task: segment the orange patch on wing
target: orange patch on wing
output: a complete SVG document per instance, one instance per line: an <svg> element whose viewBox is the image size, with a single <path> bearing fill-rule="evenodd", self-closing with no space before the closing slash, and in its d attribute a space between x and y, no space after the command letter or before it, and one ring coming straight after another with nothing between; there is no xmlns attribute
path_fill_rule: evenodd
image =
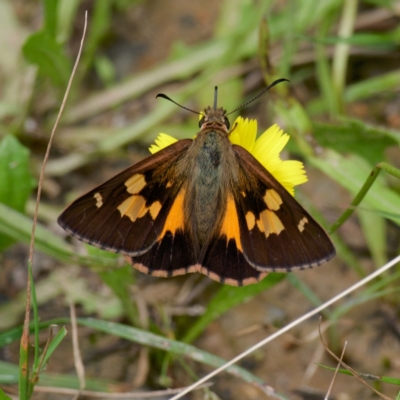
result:
<svg viewBox="0 0 400 400"><path fill-rule="evenodd" d="M138 174L134 175L126 181L125 180L125 185L127 188L127 192L132 194L136 194L140 192L145 186L146 185L145 176L141 174Z"/></svg>
<svg viewBox="0 0 400 400"><path fill-rule="evenodd" d="M264 211L260 213L260 220L257 221L257 225L260 230L260 231L264 232L265 236L267 237L271 234L275 234L279 235L280 232L285 229L282 223L277 215L272 211L268 210L264 210Z"/></svg>
<svg viewBox="0 0 400 400"><path fill-rule="evenodd" d="M229 196L227 202L227 206L222 225L220 233L226 236L228 242L231 238L235 241L237 249L242 252L242 247L241 243L240 236L239 222L235 203L233 197Z"/></svg>
<svg viewBox="0 0 400 400"><path fill-rule="evenodd" d="M184 230L184 213L183 209L184 207L184 203L185 191L181 190L175 199L169 212L163 228L163 230L158 240L162 239L169 230L173 234L179 229Z"/></svg>

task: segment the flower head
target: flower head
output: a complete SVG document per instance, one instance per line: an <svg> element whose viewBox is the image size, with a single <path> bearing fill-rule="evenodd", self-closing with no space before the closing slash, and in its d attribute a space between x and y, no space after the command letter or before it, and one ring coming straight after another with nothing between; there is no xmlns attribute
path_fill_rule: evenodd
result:
<svg viewBox="0 0 400 400"><path fill-rule="evenodd" d="M291 160L281 160L280 153L287 143L289 139L289 135L283 132L277 124L273 125L257 138L257 121L238 117L232 126L234 126L229 137L230 141L244 148L254 156L285 188L290 194L294 195L294 186L307 182L307 178L303 163L299 161ZM160 133L155 142L149 149L152 154L177 141L175 138L164 133Z"/></svg>
<svg viewBox="0 0 400 400"><path fill-rule="evenodd" d="M153 154L166 147L178 141L177 140L177 139L169 135L161 132L155 140L155 143L150 146L149 151Z"/></svg>

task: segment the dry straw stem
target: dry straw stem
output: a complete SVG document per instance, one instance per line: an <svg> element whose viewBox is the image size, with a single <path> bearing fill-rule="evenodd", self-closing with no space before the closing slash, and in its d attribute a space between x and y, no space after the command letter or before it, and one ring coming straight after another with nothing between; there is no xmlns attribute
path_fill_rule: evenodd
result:
<svg viewBox="0 0 400 400"><path fill-rule="evenodd" d="M344 367L349 371L360 381L370 389L376 393L377 395L386 400L392 400L392 399L384 395L367 383L365 379L363 379L362 375L357 372L352 368L344 362L342 361L343 355L339 359L329 348L323 339L322 333L320 331L320 339L327 352L336 360L338 361L338 365L336 369L334 377L335 377L341 364Z"/></svg>
<svg viewBox="0 0 400 400"><path fill-rule="evenodd" d="M35 392L48 393L62 394L69 395L74 395L79 394L82 396L95 398L118 399L139 399L159 397L175 394L181 392L185 388L178 388L161 390L145 392L130 392L120 393L98 392L86 390L81 391L76 389L37 386L35 388ZM206 388L212 386L212 383L206 383L199 386L195 390Z"/></svg>
<svg viewBox="0 0 400 400"><path fill-rule="evenodd" d="M74 359L74 363L77 374L79 381L79 390L72 399L77 400L80 395L80 392L84 389L86 385L85 380L85 370L84 365L82 360L79 346L78 331L76 318L76 314L74 305L70 301L70 312L72 332L73 353Z"/></svg>
<svg viewBox="0 0 400 400"><path fill-rule="evenodd" d="M339 300L363 286L395 265L400 262L400 255L399 255L383 266L371 274L334 297L310 312L302 316L278 331L259 342L258 343L237 356L225 364L188 387L180 393L169 400L176 400L182 397L200 385L242 359L256 350L262 347L301 323L322 311Z"/></svg>
<svg viewBox="0 0 400 400"><path fill-rule="evenodd" d="M32 267L34 250L35 234L42 188L46 166L56 129L62 114L70 89L79 61L81 54L87 26L87 12L85 12L85 18L84 29L79 50L73 70L71 74L63 100L56 120L50 136L47 148L40 173L35 209L34 213L31 238L29 252L29 269L33 268ZM21 349L28 351L29 330L31 299L31 281L28 273L26 296L26 302L24 323L22 336L21 339ZM20 367L26 377L28 370L28 357L24 360L24 364Z"/></svg>
<svg viewBox="0 0 400 400"><path fill-rule="evenodd" d="M347 345L347 340L344 345L343 350L333 376L327 393L324 399L324 400L328 400L335 380L341 364L342 360L344 356ZM325 345L325 343L323 343L323 344L326 350L327 349ZM322 339L322 335L320 331L320 336ZM320 325L321 323L321 317L320 319Z"/></svg>

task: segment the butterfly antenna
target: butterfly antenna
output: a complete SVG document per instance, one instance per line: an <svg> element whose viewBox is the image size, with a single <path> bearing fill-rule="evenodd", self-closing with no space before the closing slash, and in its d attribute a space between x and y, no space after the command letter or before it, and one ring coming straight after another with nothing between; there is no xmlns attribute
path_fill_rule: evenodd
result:
<svg viewBox="0 0 400 400"><path fill-rule="evenodd" d="M227 114L225 115L227 116L246 106L257 99L267 91L279 83L285 81L289 82L289 80L284 78L282 78L276 80L260 93L256 96L250 100L243 104Z"/></svg>
<svg viewBox="0 0 400 400"><path fill-rule="evenodd" d="M219 87L215 86L214 97L214 110L218 109L217 108L217 100L218 92L218 88Z"/></svg>
<svg viewBox="0 0 400 400"><path fill-rule="evenodd" d="M156 96L156 98L163 98L170 101L175 104L181 108L196 114L200 115L201 113L198 112L183 106L176 102L166 95L161 93Z"/></svg>

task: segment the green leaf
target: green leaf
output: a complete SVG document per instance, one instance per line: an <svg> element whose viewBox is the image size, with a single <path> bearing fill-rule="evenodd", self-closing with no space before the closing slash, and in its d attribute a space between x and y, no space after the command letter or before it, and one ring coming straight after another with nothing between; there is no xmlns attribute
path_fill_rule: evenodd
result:
<svg viewBox="0 0 400 400"><path fill-rule="evenodd" d="M14 136L6 135L0 142L0 170L1 174L0 197L0 202L9 206L16 210L22 212L24 211L26 202L32 190L34 182L31 175L28 163L29 159L29 150L20 144Z"/></svg>
<svg viewBox="0 0 400 400"><path fill-rule="evenodd" d="M9 207L22 213L25 211L25 206L29 196L34 186L34 182L29 170L29 153L28 149L21 145L15 137L7 134L0 142L0 177L1 182L0 187L0 203L9 206ZM13 241L8 237L0 234L0 251L10 245Z"/></svg>
<svg viewBox="0 0 400 400"><path fill-rule="evenodd" d="M398 144L396 140L388 135L381 129L365 125L363 122L355 120L345 120L342 124L336 125L317 123L313 125L313 130L315 138L322 146L330 148L340 153L350 153L357 154L368 160L372 165L385 160L384 152L387 147Z"/></svg>
<svg viewBox="0 0 400 400"><path fill-rule="evenodd" d="M56 86L64 88L67 84L71 71L71 62L65 54L61 45L57 43L55 39L50 34L45 31L41 31L30 35L23 45L23 53L28 62L38 66L40 73L45 76L50 78Z"/></svg>
<svg viewBox="0 0 400 400"><path fill-rule="evenodd" d="M45 0L43 1L44 15L44 29L50 36L54 38L56 37L57 27L57 12L59 4L59 0Z"/></svg>
<svg viewBox="0 0 400 400"><path fill-rule="evenodd" d="M387 263L386 250L387 250L386 237L386 227L384 218L376 213L369 213L359 212L358 217L370 252L377 268Z"/></svg>
<svg viewBox="0 0 400 400"><path fill-rule="evenodd" d="M354 154L344 157L332 150L328 150L324 152L323 157L307 157L310 164L319 169L332 179L348 190L354 196L356 196L370 174L373 167L362 158ZM385 180L379 177L370 189L361 203L361 207L367 207L385 213L387 216L399 214L400 195L385 185ZM391 218L395 223L399 223L398 218Z"/></svg>
<svg viewBox="0 0 400 400"><path fill-rule="evenodd" d="M0 400L11 400L11 398L5 394L3 390L0 387Z"/></svg>
<svg viewBox="0 0 400 400"><path fill-rule="evenodd" d="M213 298L208 305L206 312L194 323L182 340L184 342L189 343L199 336L211 322L232 308L249 300L260 293L274 286L284 278L287 274L276 273L272 273L260 282L256 284L242 287L222 286L218 293Z"/></svg>

